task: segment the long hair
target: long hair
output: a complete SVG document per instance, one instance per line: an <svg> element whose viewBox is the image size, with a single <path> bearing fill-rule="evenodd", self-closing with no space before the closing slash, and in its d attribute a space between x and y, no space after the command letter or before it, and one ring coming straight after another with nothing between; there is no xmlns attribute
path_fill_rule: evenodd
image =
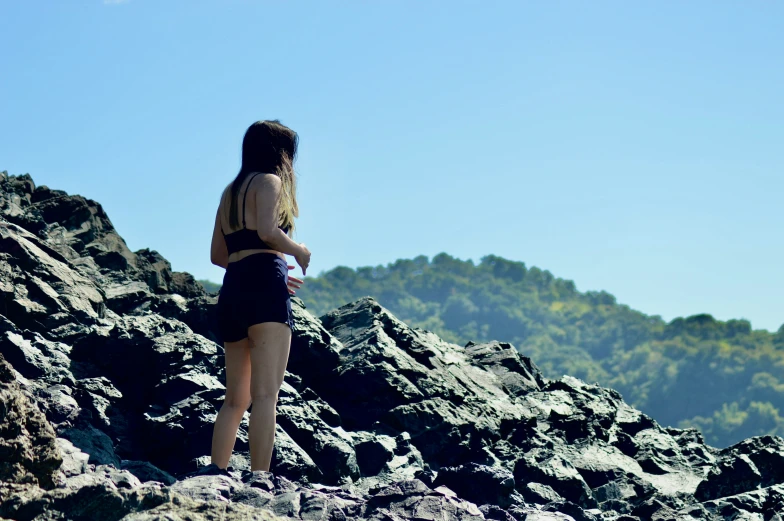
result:
<svg viewBox="0 0 784 521"><path fill-rule="evenodd" d="M237 214L239 191L246 177L256 172L277 174L281 179L282 187L276 204L278 212L278 225L289 229L288 235L292 236L295 227L294 220L299 214L296 198L296 180L293 165L297 155L298 135L291 129L281 124L279 120L267 120L254 122L247 130L243 138L241 167L231 186L229 223L233 229L240 226Z"/></svg>

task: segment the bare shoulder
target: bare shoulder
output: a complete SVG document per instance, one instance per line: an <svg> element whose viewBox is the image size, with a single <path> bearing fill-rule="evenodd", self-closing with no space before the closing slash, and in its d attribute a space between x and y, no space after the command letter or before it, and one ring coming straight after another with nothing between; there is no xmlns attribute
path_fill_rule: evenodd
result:
<svg viewBox="0 0 784 521"><path fill-rule="evenodd" d="M267 173L259 172L258 175L254 175L251 183L256 186L262 186L266 185L270 186L279 185L281 184L281 179L277 174L271 173Z"/></svg>
<svg viewBox="0 0 784 521"><path fill-rule="evenodd" d="M250 181L244 181L240 188L240 197L242 191L245 190L249 192L257 191L266 187L278 187L283 183L276 174L270 173L254 172L248 176ZM227 194L231 193L232 186L234 181L230 181L224 188L221 197L222 201L227 198Z"/></svg>
<svg viewBox="0 0 784 521"><path fill-rule="evenodd" d="M260 173L252 177L251 184L248 189L260 193L271 191L274 193L280 189L282 182L279 176L273 173Z"/></svg>

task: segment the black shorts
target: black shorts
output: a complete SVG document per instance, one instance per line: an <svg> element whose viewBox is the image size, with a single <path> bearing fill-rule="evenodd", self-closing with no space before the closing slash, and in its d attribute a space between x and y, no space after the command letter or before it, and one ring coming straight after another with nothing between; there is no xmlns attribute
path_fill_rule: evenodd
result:
<svg viewBox="0 0 784 521"><path fill-rule="evenodd" d="M288 263L273 252L262 252L249 255L240 260L228 264L218 296L217 309L218 330L223 342L236 342L248 336L248 326L264 322L283 322L293 329L293 315L291 309L291 296L288 290Z"/></svg>

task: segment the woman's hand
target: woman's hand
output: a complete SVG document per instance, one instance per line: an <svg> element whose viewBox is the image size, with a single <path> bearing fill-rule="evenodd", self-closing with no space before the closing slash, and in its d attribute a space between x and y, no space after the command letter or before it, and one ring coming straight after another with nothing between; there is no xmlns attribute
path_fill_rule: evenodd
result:
<svg viewBox="0 0 784 521"><path fill-rule="evenodd" d="M288 280L288 290L290 294L294 295L295 293L294 289L299 289L304 281L298 278L289 275ZM287 265L289 270L296 268L292 265Z"/></svg>
<svg viewBox="0 0 784 521"><path fill-rule="evenodd" d="M309 265L310 260L311 256L311 252L307 248L304 243L299 243L300 251L295 255L295 259L300 266L303 272L303 275L306 275L306 270Z"/></svg>

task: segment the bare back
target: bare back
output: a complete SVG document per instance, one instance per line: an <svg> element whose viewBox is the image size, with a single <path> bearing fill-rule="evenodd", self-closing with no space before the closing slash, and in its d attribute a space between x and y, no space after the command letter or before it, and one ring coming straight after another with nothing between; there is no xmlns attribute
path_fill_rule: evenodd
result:
<svg viewBox="0 0 784 521"><path fill-rule="evenodd" d="M231 183L224 188L219 210L221 225L224 234L228 234L242 229L243 215L242 217L243 203L243 197L247 188L247 195L245 201L245 213L246 229L256 230L248 224L257 222L256 216L257 212L256 197L256 192L259 188L258 183L252 182L256 176L248 175L241 185L238 193L237 210L237 214L239 226L233 229L229 226L231 203L230 199L231 195ZM286 260L285 254L276 250L268 249L249 249L236 252L229 255L229 262L234 262L254 253L263 252L271 252L275 253L284 260Z"/></svg>

